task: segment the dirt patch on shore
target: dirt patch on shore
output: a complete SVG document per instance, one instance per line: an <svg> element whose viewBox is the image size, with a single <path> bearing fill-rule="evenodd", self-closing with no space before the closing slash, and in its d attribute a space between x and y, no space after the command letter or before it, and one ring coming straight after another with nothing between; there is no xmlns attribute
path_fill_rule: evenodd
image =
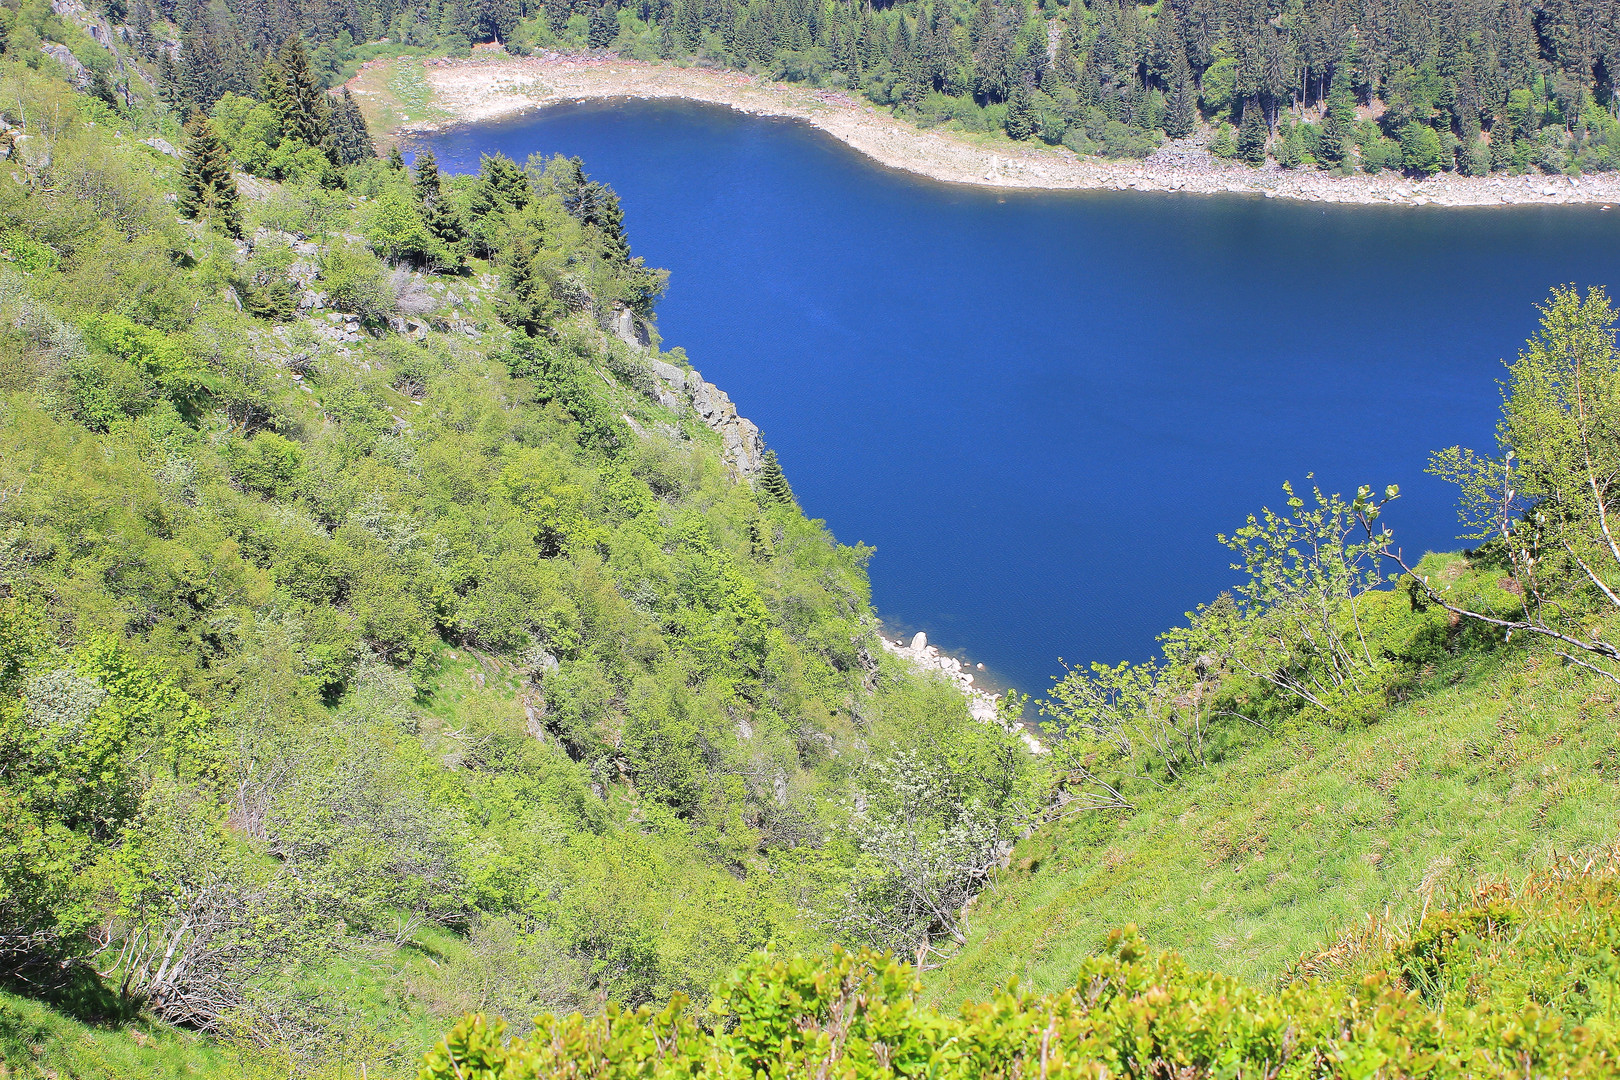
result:
<svg viewBox="0 0 1620 1080"><path fill-rule="evenodd" d="M512 116L551 104L602 99L679 99L722 105L753 115L793 118L814 125L881 164L941 181L997 188L1051 190L1126 189L1204 194L1241 193L1316 202L1456 206L1542 205L1581 203L1620 204L1620 174L1470 178L1446 173L1421 181L1390 173L1336 177L1313 170L1256 169L1217 160L1195 147L1171 144L1140 163L1083 159L1064 148L1018 144L999 138L917 128L848 95L771 82L741 72L572 55L547 54L524 58L491 53L462 60L381 60L368 63L349 85L371 124L390 135L406 135ZM400 102L400 87L408 87L419 100Z"/></svg>

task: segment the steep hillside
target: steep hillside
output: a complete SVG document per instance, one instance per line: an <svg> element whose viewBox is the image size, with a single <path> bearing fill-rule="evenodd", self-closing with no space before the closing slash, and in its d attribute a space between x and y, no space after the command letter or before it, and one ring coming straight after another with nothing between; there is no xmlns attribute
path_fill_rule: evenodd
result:
<svg viewBox="0 0 1620 1080"><path fill-rule="evenodd" d="M1151 946L1180 951L1196 966L1233 974L1255 985L1271 985L1341 931L1366 926L1368 917L1410 921L1478 876L1521 874L1565 854L1585 853L1620 836L1620 732L1616 728L1616 689L1537 651L1507 650L1449 661L1376 722L1347 731L1304 725L1275 740L1257 741L1170 791L1147 794L1133 811L1075 813L1039 829L1013 851L1008 869L974 907L968 945L954 961L926 978L929 998L951 1002L980 997L1012 976L1041 991L1061 989L1121 924L1136 923Z"/></svg>
<svg viewBox="0 0 1620 1080"><path fill-rule="evenodd" d="M0 116L8 126L0 174L0 978L11 993L1 1025L6 1067L24 1075L349 1068L405 1070L457 1014L478 1009L524 1026L536 1013L699 995L753 950L771 944L818 952L836 937L913 950L936 930L928 898L969 896L1039 795L1034 763L1013 730L972 719L964 695L879 648L864 567L869 551L842 547L804 514L756 429L677 352L659 350L654 310L665 276L632 256L616 196L573 161L487 159L479 176L450 179L372 156L343 99L320 92L296 41L280 51L264 94L180 130L155 96L110 101L75 89L50 49L0 55ZM68 35L53 15L27 10L11 29ZM931 892L908 892L920 864ZM202 1043L152 1025L206 1033Z"/></svg>

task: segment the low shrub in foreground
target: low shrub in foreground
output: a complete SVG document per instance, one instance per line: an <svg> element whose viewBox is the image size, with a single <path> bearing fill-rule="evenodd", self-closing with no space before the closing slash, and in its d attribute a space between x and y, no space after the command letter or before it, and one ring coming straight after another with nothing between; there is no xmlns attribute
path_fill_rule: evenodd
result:
<svg viewBox="0 0 1620 1080"><path fill-rule="evenodd" d="M1407 935L1385 935L1353 965L1327 964L1324 977L1265 992L1217 974L1192 970L1176 953L1149 953L1134 927L1113 933L1105 953L1083 964L1073 988L1052 995L1023 994L1014 984L991 1001L948 1015L923 1006L910 968L886 955L838 951L820 961L758 954L721 985L707 1015L698 1015L677 996L664 1009L540 1019L531 1038L504 1042L500 1024L468 1016L426 1057L420 1080L524 1080L528 1078L959 1077L1176 1077L1598 1077L1620 1072L1620 1056L1601 972L1613 972L1620 917L1615 859L1533 877L1517 888L1499 884L1475 891L1453 910L1432 913Z"/></svg>

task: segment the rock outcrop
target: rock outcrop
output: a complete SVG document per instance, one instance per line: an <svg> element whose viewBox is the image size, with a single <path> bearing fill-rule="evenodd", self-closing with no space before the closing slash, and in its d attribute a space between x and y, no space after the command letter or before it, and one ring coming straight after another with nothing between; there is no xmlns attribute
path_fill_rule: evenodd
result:
<svg viewBox="0 0 1620 1080"><path fill-rule="evenodd" d="M700 419L721 437L723 458L735 476L746 479L758 474L763 465L765 446L759 428L749 420L739 415L735 406L726 393L703 379L697 371L685 371L664 361L654 360L651 366L657 381L657 398L665 407L677 408L689 402Z"/></svg>

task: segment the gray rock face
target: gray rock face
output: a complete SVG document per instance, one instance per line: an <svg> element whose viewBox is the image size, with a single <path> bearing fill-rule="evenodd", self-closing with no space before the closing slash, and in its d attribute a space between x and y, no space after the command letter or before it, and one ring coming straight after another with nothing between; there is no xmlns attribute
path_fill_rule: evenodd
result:
<svg viewBox="0 0 1620 1080"><path fill-rule="evenodd" d="M721 436L724 461L735 476L746 479L758 473L762 466L765 447L758 427L738 414L736 408L724 391L705 381L697 371L687 372L662 360L653 360L650 365L657 382L656 393L660 404L669 409L678 409L688 402L701 420Z"/></svg>
<svg viewBox="0 0 1620 1080"><path fill-rule="evenodd" d="M78 88L82 89L89 84L89 72L64 44L50 42L40 46L40 52L50 57L61 65Z"/></svg>
<svg viewBox="0 0 1620 1080"><path fill-rule="evenodd" d="M660 360L653 360L651 366L655 375L677 392L683 392L686 388L686 373L679 368Z"/></svg>
<svg viewBox="0 0 1620 1080"><path fill-rule="evenodd" d="M644 349L650 345L650 339L645 327L629 309L621 308L615 312L610 321L610 330L614 336L633 348Z"/></svg>
<svg viewBox="0 0 1620 1080"><path fill-rule="evenodd" d="M694 371L687 379L694 408L701 419L721 436L724 460L737 476L745 478L757 474L762 467L765 448L759 429L750 421L738 415L736 408L724 391L705 381Z"/></svg>

